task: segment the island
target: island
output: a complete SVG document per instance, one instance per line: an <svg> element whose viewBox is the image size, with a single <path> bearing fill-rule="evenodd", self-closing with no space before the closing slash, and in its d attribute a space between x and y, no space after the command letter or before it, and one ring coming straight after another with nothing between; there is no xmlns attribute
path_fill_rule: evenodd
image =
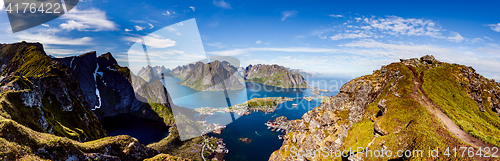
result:
<svg viewBox="0 0 500 161"><path fill-rule="evenodd" d="M292 98L284 97L267 97L265 98L254 98L250 100L243 103L232 106L231 107L221 108L203 107L195 109L195 111L203 115L212 115L216 112L233 113L235 113L241 116L250 114L253 111L259 111L265 113L269 113L274 112L277 106L282 103L286 101L290 101L294 100Z"/></svg>
<svg viewBox="0 0 500 161"><path fill-rule="evenodd" d="M244 143L249 143L253 141L253 139L251 139L244 137L242 137L238 139L240 140L240 141Z"/></svg>
<svg viewBox="0 0 500 161"><path fill-rule="evenodd" d="M270 131L282 132L283 135L279 135L278 137L279 139L283 139L283 138L288 132L288 131L293 129L293 126L289 124L287 117L283 116L279 116L281 117L277 117L273 120L270 120L264 124L269 127L267 128L272 130Z"/></svg>

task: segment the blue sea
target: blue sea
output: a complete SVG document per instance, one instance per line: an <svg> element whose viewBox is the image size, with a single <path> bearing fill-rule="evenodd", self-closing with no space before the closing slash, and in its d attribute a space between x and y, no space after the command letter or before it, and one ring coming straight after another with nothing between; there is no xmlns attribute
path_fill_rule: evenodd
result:
<svg viewBox="0 0 500 161"><path fill-rule="evenodd" d="M225 160L267 160L272 153L280 148L282 144L282 140L277 139L281 132L273 132L267 128L264 124L266 122L280 116L286 116L289 120L300 119L304 113L311 110L315 107L320 106L321 99L314 99L311 101L304 100L303 97L315 96L310 88L298 88L294 89L269 86L257 83L245 82L247 88L242 90L232 90L226 91L231 101L227 101L223 91L199 91L177 84L181 80L174 77L165 77L165 85L172 99L174 104L192 109L204 107L222 108L241 103L253 98L276 97L289 97L295 99L292 101L286 101L278 106L275 112L269 113L253 112L249 115L238 117L233 121L227 119L227 113L216 113L206 118L207 121L213 123L227 124L225 129L221 135L209 134L223 139L229 149L229 153L225 155ZM341 85L348 80L328 77L314 77L312 78L306 78L311 86L329 90L329 92L320 92L320 95L330 96L336 94ZM146 131L143 129L134 129L134 127L125 127L120 128L115 128L109 135L133 134L139 136L136 131ZM138 138L141 143L147 144L162 139L156 136L152 141L151 137L146 140ZM254 140L249 143L244 143L238 140L240 137L246 137ZM166 131L156 131L164 136ZM292 104L298 104L298 106L292 106Z"/></svg>

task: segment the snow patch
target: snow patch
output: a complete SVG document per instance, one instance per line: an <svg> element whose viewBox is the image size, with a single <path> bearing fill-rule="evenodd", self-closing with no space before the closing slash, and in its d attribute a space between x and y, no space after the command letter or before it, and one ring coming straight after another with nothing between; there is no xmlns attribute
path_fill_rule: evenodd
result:
<svg viewBox="0 0 500 161"><path fill-rule="evenodd" d="M111 71L119 71L117 69L113 69L109 66L106 68Z"/></svg>
<svg viewBox="0 0 500 161"><path fill-rule="evenodd" d="M101 101L100 92L97 87L97 77L98 73L102 78L102 72L98 72L97 70L99 69L99 65L98 62L94 73L94 78L96 83L95 85L96 91L96 95L98 98L99 104L95 106L95 108L91 110L93 110L97 109L101 107Z"/></svg>
<svg viewBox="0 0 500 161"><path fill-rule="evenodd" d="M70 69L72 66L73 60L74 62L75 57L73 57L70 63L70 67L69 65Z"/></svg>

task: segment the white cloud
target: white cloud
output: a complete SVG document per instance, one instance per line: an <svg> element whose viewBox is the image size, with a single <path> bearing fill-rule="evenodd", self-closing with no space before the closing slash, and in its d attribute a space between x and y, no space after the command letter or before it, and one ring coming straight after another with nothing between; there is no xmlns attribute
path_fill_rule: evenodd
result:
<svg viewBox="0 0 500 161"><path fill-rule="evenodd" d="M340 25L333 26L332 28L315 33L319 38L324 39L328 37L332 40L353 39L357 39L372 38L376 39L383 38L387 39L391 37L412 36L416 36L427 37L445 40L452 42L459 43L463 42L468 43L479 43L483 42L481 38L465 38L459 33L442 29L442 27L435 22L431 20L415 18L404 18L396 16L378 17L374 16L368 17L363 16L359 17L350 18ZM333 17L338 17L338 15L330 15ZM450 36L443 36L448 35Z"/></svg>
<svg viewBox="0 0 500 161"><path fill-rule="evenodd" d="M127 28L123 30L126 32L129 32L134 30L130 29Z"/></svg>
<svg viewBox="0 0 500 161"><path fill-rule="evenodd" d="M44 49L47 54L50 55L57 57L64 57L70 55L78 55L86 52L88 51L78 50L68 49L54 48L45 46L45 48Z"/></svg>
<svg viewBox="0 0 500 161"><path fill-rule="evenodd" d="M264 51L273 52L288 52L295 53L299 52L306 53L333 53L338 51L340 51L336 49L324 48L320 48L300 47L291 47L287 48L246 48L234 49L218 51L207 52L207 53L215 55L226 56L235 56L245 54L252 52Z"/></svg>
<svg viewBox="0 0 500 161"><path fill-rule="evenodd" d="M226 9L230 9L232 8L231 5L223 0L218 1L214 0L213 1L213 5L214 5L218 7Z"/></svg>
<svg viewBox="0 0 500 161"><path fill-rule="evenodd" d="M454 32L451 34L453 35L447 38L448 41L460 43L460 42L464 41L465 38L460 35L459 33Z"/></svg>
<svg viewBox="0 0 500 161"><path fill-rule="evenodd" d="M333 40L348 39L362 38L366 38L371 37L369 33L361 32L359 33L340 33L330 37L329 38Z"/></svg>
<svg viewBox="0 0 500 161"><path fill-rule="evenodd" d="M469 41L472 43L472 44L484 42L484 40L480 38L475 38Z"/></svg>
<svg viewBox="0 0 500 161"><path fill-rule="evenodd" d="M205 45L215 47L221 49L219 48L224 48L227 46L220 42L215 42L213 43L205 43Z"/></svg>
<svg viewBox="0 0 500 161"><path fill-rule="evenodd" d="M46 24L40 24L45 27L50 27L50 25Z"/></svg>
<svg viewBox="0 0 500 161"><path fill-rule="evenodd" d="M171 39L167 38L154 34L150 34L144 37L143 36L144 42L147 46L148 46L152 48L168 48L177 45L177 42ZM142 43L140 38L134 37L124 37L124 40L134 42L138 42Z"/></svg>
<svg viewBox="0 0 500 161"><path fill-rule="evenodd" d="M31 42L39 42L45 45L51 44L58 45L90 45L93 39L89 37L77 38L73 38L75 39L69 38L61 37L51 34L41 33L36 34L24 32L15 35L20 40Z"/></svg>
<svg viewBox="0 0 500 161"><path fill-rule="evenodd" d="M282 15L281 21L284 21L289 17L295 16L297 13L297 11L284 11L283 10Z"/></svg>
<svg viewBox="0 0 500 161"><path fill-rule="evenodd" d="M147 24L151 27L148 29L153 29L154 27L155 26L150 23Z"/></svg>
<svg viewBox="0 0 500 161"><path fill-rule="evenodd" d="M263 42L259 40L255 42L257 43L255 44L261 44Z"/></svg>
<svg viewBox="0 0 500 161"><path fill-rule="evenodd" d="M3 11L4 9L4 1L2 0L0 0L0 11Z"/></svg>
<svg viewBox="0 0 500 161"><path fill-rule="evenodd" d="M88 25L82 24L84 23L77 22L73 20L70 20L65 23L60 24L60 27L63 29L69 30L73 30L77 29L79 31L83 31L91 27Z"/></svg>
<svg viewBox="0 0 500 161"><path fill-rule="evenodd" d="M457 47L449 48L430 45L399 44L389 44L380 42L373 40L363 40L340 45L342 47L349 47L342 52L353 54L362 54L366 57L369 57L370 61L362 62L365 64L371 64L374 68L378 68L378 66L396 61L401 58L418 58L424 55L434 55L438 60L451 63L456 63L474 67L478 72L489 78L499 79L500 75L497 70L500 66L500 56L497 56L500 50L499 45L490 45L490 47L482 47L474 49L469 48Z"/></svg>
<svg viewBox="0 0 500 161"><path fill-rule="evenodd" d="M373 28L388 34L395 35L423 36L437 37L441 37L441 28L438 26L436 26L436 23L430 20L411 18L403 18L395 16L390 16L386 18L363 18L364 22L369 24Z"/></svg>
<svg viewBox="0 0 500 161"><path fill-rule="evenodd" d="M195 7L191 6L189 8L193 10L191 11L195 11Z"/></svg>
<svg viewBox="0 0 500 161"><path fill-rule="evenodd" d="M163 12L162 15L169 16L172 14L167 10L168 11Z"/></svg>
<svg viewBox="0 0 500 161"><path fill-rule="evenodd" d="M81 10L75 7L67 13L60 17L62 18L60 19L69 20L65 23L63 23L59 26L63 29L69 30L73 30L75 29L81 31L104 31L113 30L117 29L117 25L113 22L109 20L108 20L105 12L97 9Z"/></svg>
<svg viewBox="0 0 500 161"><path fill-rule="evenodd" d="M140 26L136 25L133 27L138 31L140 31L144 29L145 27Z"/></svg>
<svg viewBox="0 0 500 161"><path fill-rule="evenodd" d="M339 15L331 14L328 16L336 18L340 18L344 16L343 15Z"/></svg>
<svg viewBox="0 0 500 161"><path fill-rule="evenodd" d="M493 31L500 32L500 23L496 23L498 24L491 24L487 25L490 26L490 27Z"/></svg>

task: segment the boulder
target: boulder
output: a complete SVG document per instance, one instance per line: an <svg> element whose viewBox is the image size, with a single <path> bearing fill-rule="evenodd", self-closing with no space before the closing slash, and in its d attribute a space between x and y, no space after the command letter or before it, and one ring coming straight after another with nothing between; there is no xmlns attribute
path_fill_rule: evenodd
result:
<svg viewBox="0 0 500 161"><path fill-rule="evenodd" d="M420 60L428 64L432 64L437 61L434 57L433 55L426 55L422 57L421 56Z"/></svg>
<svg viewBox="0 0 500 161"><path fill-rule="evenodd" d="M386 100L387 99L383 99L379 101L377 105L380 110L381 110L382 114L382 116L385 115L386 111L387 111Z"/></svg>

